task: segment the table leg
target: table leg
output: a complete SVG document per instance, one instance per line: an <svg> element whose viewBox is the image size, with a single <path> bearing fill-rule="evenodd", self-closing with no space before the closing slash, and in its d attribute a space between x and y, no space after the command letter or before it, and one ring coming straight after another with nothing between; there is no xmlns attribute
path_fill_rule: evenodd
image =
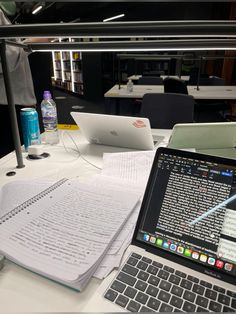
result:
<svg viewBox="0 0 236 314"><path fill-rule="evenodd" d="M108 114L112 114L119 115L120 113L120 103L119 98L105 98L105 113Z"/></svg>
<svg viewBox="0 0 236 314"><path fill-rule="evenodd" d="M236 100L231 100L233 101L229 101L229 103L231 107L231 114L230 118L232 121L236 121Z"/></svg>
<svg viewBox="0 0 236 314"><path fill-rule="evenodd" d="M117 98L115 100L115 113L116 115L120 115L120 100L121 99Z"/></svg>

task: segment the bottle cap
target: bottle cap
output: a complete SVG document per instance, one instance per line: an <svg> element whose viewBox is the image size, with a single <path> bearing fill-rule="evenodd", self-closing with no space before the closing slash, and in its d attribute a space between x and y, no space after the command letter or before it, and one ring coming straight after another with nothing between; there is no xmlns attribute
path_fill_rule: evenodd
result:
<svg viewBox="0 0 236 314"><path fill-rule="evenodd" d="M31 145L28 147L28 151L29 155L39 155L43 153L43 146L41 145Z"/></svg>
<svg viewBox="0 0 236 314"><path fill-rule="evenodd" d="M50 91L44 91L43 96L44 99L51 99L51 95Z"/></svg>

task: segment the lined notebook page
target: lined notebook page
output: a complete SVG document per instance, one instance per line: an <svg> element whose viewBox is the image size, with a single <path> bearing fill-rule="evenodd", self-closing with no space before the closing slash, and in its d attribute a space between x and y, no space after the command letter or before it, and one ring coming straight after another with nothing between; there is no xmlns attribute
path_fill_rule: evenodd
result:
<svg viewBox="0 0 236 314"><path fill-rule="evenodd" d="M45 189L49 187L55 182L51 180L47 180L43 179L43 180L38 179L36 180L18 180L5 184L0 190L0 217L7 213L14 208Z"/></svg>
<svg viewBox="0 0 236 314"><path fill-rule="evenodd" d="M114 267L119 267L121 259L125 250L130 243L132 238L133 232L135 227L141 204L140 200L135 207L135 208L130 216L126 221L121 231L114 241L113 240L110 248L107 252L104 258L93 276L99 279L103 279L111 272ZM121 179L117 177L107 176L99 174L92 177L86 179L86 184L87 183L95 187L102 185L106 185L113 189L117 191L122 190L126 187L126 191L130 193L139 193L141 199L143 194L144 190L142 186L133 181Z"/></svg>
<svg viewBox="0 0 236 314"><path fill-rule="evenodd" d="M155 151L139 151L135 152L113 153L105 153L103 156L103 167L101 175L94 176L88 180L91 185L96 185L101 184L102 181L109 182L109 186L118 189L126 186L127 190L140 193L141 198L143 196L155 154ZM102 261L94 275L96 277L100 279L104 278L111 272L114 267L118 267L122 258L124 252L128 245L130 244L140 208L141 202L140 202L135 209L118 236Z"/></svg>
<svg viewBox="0 0 236 314"><path fill-rule="evenodd" d="M114 236L121 227L132 211L139 198L136 194L125 191L118 191L106 188L106 186L95 187L75 181L68 181L46 196L0 226L0 247L3 252L12 259L25 266L35 271L61 280L70 281L77 279L79 275L85 273L102 254Z"/></svg>

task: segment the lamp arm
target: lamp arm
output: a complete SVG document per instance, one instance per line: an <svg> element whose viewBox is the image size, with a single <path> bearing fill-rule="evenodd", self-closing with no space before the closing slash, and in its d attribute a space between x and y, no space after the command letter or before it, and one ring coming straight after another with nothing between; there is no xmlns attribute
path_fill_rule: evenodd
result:
<svg viewBox="0 0 236 314"><path fill-rule="evenodd" d="M11 84L10 73L7 60L6 53L6 44L5 40L1 40L0 45L0 52L2 67L4 81L7 99L10 118L11 125L11 129L13 137L17 162L17 168L22 168L24 167L20 139L18 126L16 113L12 86Z"/></svg>

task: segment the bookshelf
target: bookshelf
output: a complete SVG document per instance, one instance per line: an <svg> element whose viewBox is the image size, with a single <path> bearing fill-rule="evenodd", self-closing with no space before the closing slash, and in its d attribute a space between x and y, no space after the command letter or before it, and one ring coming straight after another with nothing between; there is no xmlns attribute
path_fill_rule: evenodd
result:
<svg viewBox="0 0 236 314"><path fill-rule="evenodd" d="M84 93L83 75L82 66L82 53L77 51L52 51L53 67L53 71L54 75L52 79L53 86L60 88L67 91L75 93L79 95L83 95ZM59 39L60 43L64 39ZM72 41L71 37L68 41Z"/></svg>

